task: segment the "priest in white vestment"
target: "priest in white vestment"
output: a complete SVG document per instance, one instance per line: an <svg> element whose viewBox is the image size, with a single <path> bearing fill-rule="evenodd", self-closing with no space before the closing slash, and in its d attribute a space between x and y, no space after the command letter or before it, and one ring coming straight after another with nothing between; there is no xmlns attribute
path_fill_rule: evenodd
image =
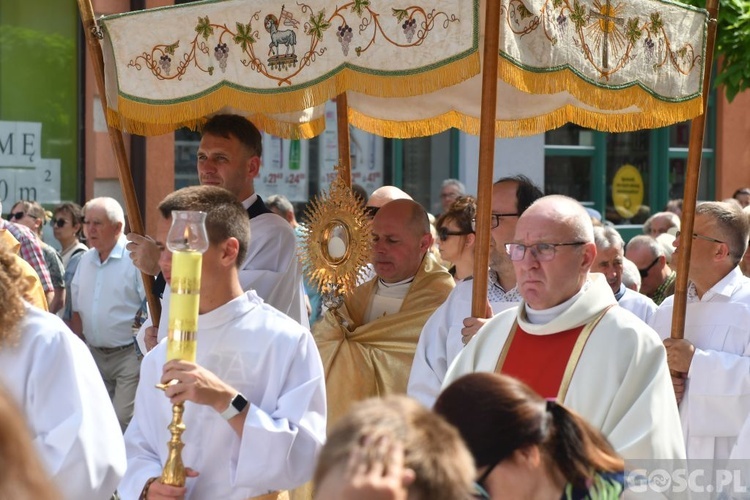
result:
<svg viewBox="0 0 750 500"><path fill-rule="evenodd" d="M677 409L673 397L665 350L655 332L633 314L618 306L607 280L601 275L588 273L596 254L590 217L578 202L567 197L555 195L538 199L519 219L514 240L506 248L515 268L518 288L524 300L518 308L505 311L492 318L468 344L450 367L443 387L462 375L478 371L500 372L520 378L545 398L554 398L580 414L590 423L603 432L618 453L627 459L684 459L685 452Z"/></svg>
<svg viewBox="0 0 750 500"><path fill-rule="evenodd" d="M266 304L253 291L243 292L238 279L238 264L247 250L248 230L244 209L226 190L203 186L182 189L168 196L159 206L162 215L158 233L163 242L169 230L171 210L202 210L208 213L206 223L211 246L203 254L196 363L173 360L165 364L167 341L162 342L144 357L133 419L125 435L128 458L128 470L118 490L123 500L134 500L150 494L200 499L242 500L259 497L266 499L285 498L282 491L292 489L311 479L316 456L325 438L326 412L324 375L321 360L309 330ZM158 479L168 454L169 424L172 414L172 404L185 402L183 463L190 469L185 487L166 486ZM161 269L168 282L171 276L171 253L165 249L160 260ZM153 385L177 380L162 393Z"/></svg>
<svg viewBox="0 0 750 500"><path fill-rule="evenodd" d="M474 280L470 279L459 282L445 301L432 315L425 324L420 335L406 393L429 408L437 398L449 366L467 342L488 319L472 317L471 307ZM504 246L512 240L519 216L537 199L543 196L543 192L524 175L498 179L493 185L492 202L490 265L487 296L490 307L487 318L519 303L521 298L516 287L515 273Z"/></svg>
<svg viewBox="0 0 750 500"><path fill-rule="evenodd" d="M652 325L665 341L670 368L683 375L675 380L675 390L678 397L688 458L693 459L728 459L744 424L750 413L750 282L741 272L738 266L747 246L749 230L746 215L731 203L706 202L697 205L693 234L685 324L684 339L670 339L673 305L673 297L666 298L653 318ZM680 235L675 241L675 254L679 255L682 243L686 235Z"/></svg>
<svg viewBox="0 0 750 500"><path fill-rule="evenodd" d="M5 272L16 267L16 276L21 276L9 251L0 245L0 296L4 297L4 312L0 326L0 381L14 398L24 416L35 446L44 465L65 499L109 500L126 469L125 449L120 427L106 389L91 354L82 341L72 333L59 317L29 305L21 299L22 289L26 287L26 283L14 283ZM12 289L8 290L3 285L10 285Z"/></svg>

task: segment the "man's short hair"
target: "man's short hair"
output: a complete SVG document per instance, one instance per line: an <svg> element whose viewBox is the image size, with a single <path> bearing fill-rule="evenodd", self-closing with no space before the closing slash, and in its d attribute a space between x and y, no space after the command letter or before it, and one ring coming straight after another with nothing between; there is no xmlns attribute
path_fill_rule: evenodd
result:
<svg viewBox="0 0 750 500"><path fill-rule="evenodd" d="M238 240L239 246L236 264L238 268L246 259L250 235L248 216L243 206L232 193L223 188L212 186L192 186L184 188L167 195L157 207L165 219L171 218L172 211L181 210L202 211L207 213L205 224L209 241L212 245L217 245L232 237Z"/></svg>
<svg viewBox="0 0 750 500"><path fill-rule="evenodd" d="M266 206L273 211L274 210L278 211L282 216L286 217L290 213L294 213L294 208L291 202L284 196L280 194L275 194L268 197L265 201Z"/></svg>
<svg viewBox="0 0 750 500"><path fill-rule="evenodd" d="M262 157L262 137L260 132L254 124L244 117L236 114L219 114L210 117L201 130L202 135L209 134L218 136L228 139L232 136L234 136L256 156Z"/></svg>
<svg viewBox="0 0 750 500"><path fill-rule="evenodd" d="M410 398L392 395L381 398L373 398L355 404L349 413L337 422L330 433L319 457L313 481L318 485L328 473L339 465L346 465L353 449L367 437L388 436L392 441L401 443L405 451L404 467L415 471L415 480L409 487L409 498L437 500L451 500L469 498L475 473L472 457L457 431L442 418Z"/></svg>
<svg viewBox="0 0 750 500"><path fill-rule="evenodd" d="M746 195L750 195L750 188L741 188L739 189L738 189L733 193L732 198L738 198L736 197L742 194Z"/></svg>
<svg viewBox="0 0 750 500"><path fill-rule="evenodd" d="M105 212L107 218L112 224L121 223L124 229L125 220L123 208L118 201L110 197L99 197L89 200L83 207L84 217L87 210L95 206L102 208Z"/></svg>
<svg viewBox="0 0 750 500"><path fill-rule="evenodd" d="M623 259L622 283L628 288L634 289L636 291L640 291L642 281L639 270L635 263L624 257Z"/></svg>
<svg viewBox="0 0 750 500"><path fill-rule="evenodd" d="M516 175L500 178L494 183L495 185L506 182L513 182L517 184L516 199L516 203L517 213L520 215L536 200L544 196L544 194L540 188L534 184L531 179L524 175Z"/></svg>
<svg viewBox="0 0 750 500"><path fill-rule="evenodd" d="M618 231L612 227L608 226L596 226L593 228L594 232L594 241L597 247L603 250L613 247L617 248L623 252L625 247L624 241Z"/></svg>
<svg viewBox="0 0 750 500"><path fill-rule="evenodd" d="M451 186L455 186L459 191L459 195L463 195L466 193L466 189L463 183L457 179L450 178L446 179L442 182L441 189L447 187Z"/></svg>
<svg viewBox="0 0 750 500"><path fill-rule="evenodd" d="M665 251L662 245L654 238L648 235L637 235L629 240L626 249L633 248L643 247L647 248L654 259L658 257L664 256L666 257Z"/></svg>
<svg viewBox="0 0 750 500"><path fill-rule="evenodd" d="M664 218L669 220L670 226L679 229L681 224L680 218L673 212L665 211L663 212L658 212L652 215L644 222L643 226L643 230L644 234L650 234L650 229L652 224L655 219L660 218Z"/></svg>
<svg viewBox="0 0 750 500"><path fill-rule="evenodd" d="M715 223L720 234L720 239L728 244L730 255L735 265L739 263L747 249L748 241L748 236L750 233L750 223L747 216L740 206L734 204L722 202L704 202L697 205L695 212L696 216L700 215L704 215L711 218Z"/></svg>

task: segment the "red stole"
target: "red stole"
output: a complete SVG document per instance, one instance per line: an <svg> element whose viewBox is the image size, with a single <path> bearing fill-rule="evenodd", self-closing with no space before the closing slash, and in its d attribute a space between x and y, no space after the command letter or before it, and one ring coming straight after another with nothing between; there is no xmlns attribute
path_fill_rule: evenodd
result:
<svg viewBox="0 0 750 500"><path fill-rule="evenodd" d="M576 342L584 326L584 324L574 329L549 335L532 335L517 327L500 373L517 378L525 383L544 398L556 398L562 382L565 370Z"/></svg>
<svg viewBox="0 0 750 500"><path fill-rule="evenodd" d="M566 331L545 335L532 335L524 331L514 322L502 350L495 369L495 373L501 373L520 379L544 398L555 399L561 404L564 400L572 377L589 336L601 319L612 306L605 308L588 323Z"/></svg>

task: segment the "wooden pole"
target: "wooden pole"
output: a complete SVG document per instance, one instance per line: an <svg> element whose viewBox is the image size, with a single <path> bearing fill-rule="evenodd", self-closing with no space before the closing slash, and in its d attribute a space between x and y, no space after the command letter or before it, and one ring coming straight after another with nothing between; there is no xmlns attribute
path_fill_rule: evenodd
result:
<svg viewBox="0 0 750 500"><path fill-rule="evenodd" d="M472 317L486 318L486 310L488 279L488 267L490 240L492 186L494 166L496 109L497 101L497 72L499 48L500 0L487 0L485 15L485 38L482 68L482 84L479 147L479 164L477 194L475 261L474 265L472 302Z"/></svg>
<svg viewBox="0 0 750 500"><path fill-rule="evenodd" d="M337 118L338 150L339 156L339 176L350 189L352 184L351 177L350 140L348 116L348 106L346 92L336 96Z"/></svg>
<svg viewBox="0 0 750 500"><path fill-rule="evenodd" d="M706 8L709 13L709 24L707 32L707 44L704 68L703 88L704 104L703 113L692 120L689 142L689 149L687 163L687 171L683 199L683 208L681 224L681 233L679 251L679 262L676 279L671 332L671 338L682 339L684 335L685 318L689 269L691 255L695 210L700 174L702 151L708 102L708 96L712 69L719 5L718 0L707 0Z"/></svg>
<svg viewBox="0 0 750 500"><path fill-rule="evenodd" d="M144 228L135 192L133 181L126 154L122 132L109 124L108 131L117 166L119 178L125 201L125 207L131 230L138 234L144 234ZM77 0L80 13L95 76L100 99L105 113L107 109L103 55L99 41L101 32L96 23L91 0ZM152 276L142 273L143 281L153 325L158 327L161 310L161 304L153 292L152 284L154 280Z"/></svg>

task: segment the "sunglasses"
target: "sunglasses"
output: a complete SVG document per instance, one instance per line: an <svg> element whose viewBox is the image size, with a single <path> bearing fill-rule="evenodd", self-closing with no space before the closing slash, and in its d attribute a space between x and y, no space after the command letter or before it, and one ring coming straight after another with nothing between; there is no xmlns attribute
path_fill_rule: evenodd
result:
<svg viewBox="0 0 750 500"><path fill-rule="evenodd" d="M644 269L638 269L640 274L641 278L646 278L651 268L659 261L659 257L656 257L652 263Z"/></svg>
<svg viewBox="0 0 750 500"><path fill-rule="evenodd" d="M62 218L57 218L59 219L51 219L50 221L50 225L55 226L58 228L61 228L65 226L68 221L67 220Z"/></svg>
<svg viewBox="0 0 750 500"><path fill-rule="evenodd" d="M20 212L10 213L10 217L11 219L20 220L26 215L36 220L39 218L30 214L24 213L26 212L18 211Z"/></svg>
<svg viewBox="0 0 750 500"><path fill-rule="evenodd" d="M445 242L449 236L461 236L469 234L469 233L461 231L449 231L446 227L442 227L437 230L439 241Z"/></svg>

